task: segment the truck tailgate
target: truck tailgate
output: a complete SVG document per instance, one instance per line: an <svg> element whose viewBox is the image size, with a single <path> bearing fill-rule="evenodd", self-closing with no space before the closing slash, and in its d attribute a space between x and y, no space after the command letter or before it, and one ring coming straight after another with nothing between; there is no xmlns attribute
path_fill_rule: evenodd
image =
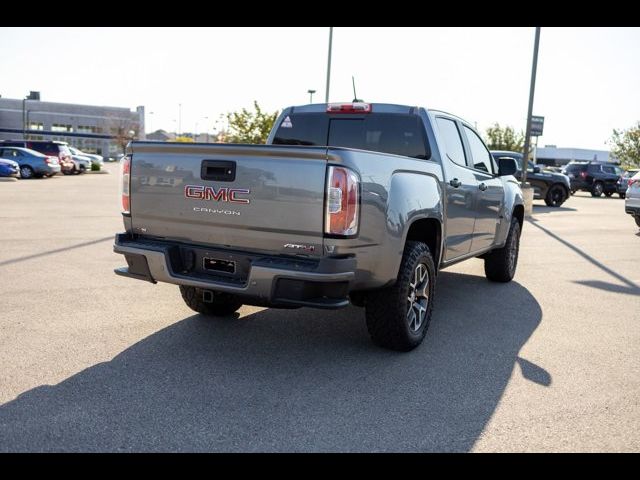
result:
<svg viewBox="0 0 640 480"><path fill-rule="evenodd" d="M326 162L326 147L286 147L259 145L209 144L185 144L150 142L133 142L129 148L132 154L131 171L131 212L133 233L197 244L211 245L271 253L304 254L314 256L322 256L323 222Z"/></svg>

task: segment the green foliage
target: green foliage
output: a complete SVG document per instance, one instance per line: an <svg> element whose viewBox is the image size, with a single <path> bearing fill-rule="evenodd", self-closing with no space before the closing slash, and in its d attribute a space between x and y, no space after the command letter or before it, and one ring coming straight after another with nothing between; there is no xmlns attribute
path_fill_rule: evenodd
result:
<svg viewBox="0 0 640 480"><path fill-rule="evenodd" d="M100 171L100 165L97 163L93 163L92 161L91 167L91 171Z"/></svg>
<svg viewBox="0 0 640 480"><path fill-rule="evenodd" d="M626 169L633 168L640 168L640 121L634 126L625 130L618 130L614 129L611 137L609 143L612 147L611 153L620 160L622 167Z"/></svg>
<svg viewBox="0 0 640 480"><path fill-rule="evenodd" d="M229 129L224 141L232 143L264 144L271 130L279 112L269 113L263 112L256 101L254 99L254 111L249 111L244 108L238 112L232 112L227 114Z"/></svg>
<svg viewBox="0 0 640 480"><path fill-rule="evenodd" d="M509 151L522 152L524 145L524 132L516 132L511 126L501 127L497 122L492 126L488 128L487 127L485 140L490 150L505 150Z"/></svg>

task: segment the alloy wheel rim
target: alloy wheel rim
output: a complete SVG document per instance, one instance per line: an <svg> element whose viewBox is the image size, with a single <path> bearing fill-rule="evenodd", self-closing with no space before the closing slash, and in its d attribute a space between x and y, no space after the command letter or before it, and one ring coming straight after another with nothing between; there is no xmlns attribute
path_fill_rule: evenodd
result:
<svg viewBox="0 0 640 480"><path fill-rule="evenodd" d="M30 176L30 171L28 168L24 167L20 169L21 176L25 178L31 177Z"/></svg>
<svg viewBox="0 0 640 480"><path fill-rule="evenodd" d="M411 332L417 332L422 326L426 318L429 299L429 277L428 270L425 264L421 263L416 266L410 281L407 300L408 306L406 318Z"/></svg>

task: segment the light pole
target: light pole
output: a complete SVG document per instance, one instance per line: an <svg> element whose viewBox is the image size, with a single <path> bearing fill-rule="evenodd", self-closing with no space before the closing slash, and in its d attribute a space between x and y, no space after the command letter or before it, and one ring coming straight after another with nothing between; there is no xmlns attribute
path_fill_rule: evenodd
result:
<svg viewBox="0 0 640 480"><path fill-rule="evenodd" d="M540 30L540 27L536 27L535 35L531 77L529 98L527 119L526 128L524 148L522 163L522 187L525 187L526 183L526 178L528 163L528 156L530 147L530 143L532 112L534 96L536 77Z"/></svg>
<svg viewBox="0 0 640 480"><path fill-rule="evenodd" d="M308 92L310 95L310 99L309 103L314 103L312 102L313 94L316 93L316 90L310 89L309 88Z"/></svg>
<svg viewBox="0 0 640 480"><path fill-rule="evenodd" d="M178 136L181 132L181 103L179 103L179 108L178 125Z"/></svg>
<svg viewBox="0 0 640 480"><path fill-rule="evenodd" d="M329 99L330 81L331 60L332 50L332 41L333 27L330 27L329 38L328 56L327 71L326 88L325 99L325 103L328 103Z"/></svg>

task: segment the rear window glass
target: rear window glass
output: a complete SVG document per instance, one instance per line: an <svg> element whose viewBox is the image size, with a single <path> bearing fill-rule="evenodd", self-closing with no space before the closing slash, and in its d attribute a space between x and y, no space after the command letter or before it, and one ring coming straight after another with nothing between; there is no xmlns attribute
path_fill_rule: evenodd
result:
<svg viewBox="0 0 640 480"><path fill-rule="evenodd" d="M587 167L587 164L570 164L566 166L566 171L570 172L579 171L586 171Z"/></svg>
<svg viewBox="0 0 640 480"><path fill-rule="evenodd" d="M374 151L424 159L430 158L430 152L420 118L416 115L394 114L383 113L357 116L335 115L330 115L323 113L302 113L289 115L283 119L276 133L273 143L288 145L313 145L342 147Z"/></svg>

